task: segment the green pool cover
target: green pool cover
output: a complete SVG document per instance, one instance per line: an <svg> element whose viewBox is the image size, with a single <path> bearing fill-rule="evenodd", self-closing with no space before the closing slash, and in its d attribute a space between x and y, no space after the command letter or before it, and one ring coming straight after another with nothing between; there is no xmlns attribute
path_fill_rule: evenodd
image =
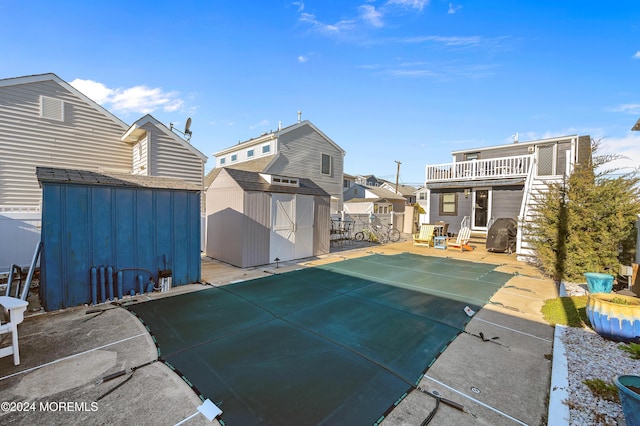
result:
<svg viewBox="0 0 640 426"><path fill-rule="evenodd" d="M222 422L229 425L284 424L306 425L333 424L370 425L377 422L418 383L423 374L445 348L463 329L469 318L464 311L466 305L477 311L512 275L495 271L496 266L449 259L406 254L392 256L374 255L233 284L135 305L129 307L145 324L156 341L160 358L177 371L205 399L210 399L223 410Z"/></svg>

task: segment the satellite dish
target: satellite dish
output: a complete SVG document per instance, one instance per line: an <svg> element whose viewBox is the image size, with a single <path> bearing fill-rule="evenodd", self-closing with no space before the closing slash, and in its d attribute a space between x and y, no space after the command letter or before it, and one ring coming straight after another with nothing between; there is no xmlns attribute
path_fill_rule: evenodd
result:
<svg viewBox="0 0 640 426"><path fill-rule="evenodd" d="M190 130L191 123L192 121L190 117L189 117L186 122L184 133L186 135L187 135L191 136L192 132Z"/></svg>

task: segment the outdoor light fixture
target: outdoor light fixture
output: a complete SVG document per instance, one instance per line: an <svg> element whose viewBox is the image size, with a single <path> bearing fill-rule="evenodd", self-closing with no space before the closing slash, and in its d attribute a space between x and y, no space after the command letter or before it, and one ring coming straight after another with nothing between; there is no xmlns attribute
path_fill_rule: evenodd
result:
<svg viewBox="0 0 640 426"><path fill-rule="evenodd" d="M465 190L464 188L464 192L465 198L468 198L470 193L470 189L466 188Z"/></svg>

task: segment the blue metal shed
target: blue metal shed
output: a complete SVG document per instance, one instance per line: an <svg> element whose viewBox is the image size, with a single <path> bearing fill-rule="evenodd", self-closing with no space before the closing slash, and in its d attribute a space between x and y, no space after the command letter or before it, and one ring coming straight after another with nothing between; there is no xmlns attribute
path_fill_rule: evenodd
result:
<svg viewBox="0 0 640 426"><path fill-rule="evenodd" d="M40 297L45 310L51 310L108 300L113 297L146 291L152 285L158 286L159 278L170 273L173 286L199 282L201 277L200 239L201 231L200 187L177 179L38 167L35 171L43 192L42 219L42 234L43 250L41 260Z"/></svg>

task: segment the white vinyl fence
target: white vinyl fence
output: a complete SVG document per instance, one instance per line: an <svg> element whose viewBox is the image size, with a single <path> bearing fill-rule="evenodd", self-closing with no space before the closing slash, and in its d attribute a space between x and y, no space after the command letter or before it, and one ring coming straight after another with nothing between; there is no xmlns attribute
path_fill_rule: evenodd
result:
<svg viewBox="0 0 640 426"><path fill-rule="evenodd" d="M40 239L41 229L41 213L38 211L0 211L0 272L8 271L13 263L22 267L29 266L32 260L34 251Z"/></svg>

